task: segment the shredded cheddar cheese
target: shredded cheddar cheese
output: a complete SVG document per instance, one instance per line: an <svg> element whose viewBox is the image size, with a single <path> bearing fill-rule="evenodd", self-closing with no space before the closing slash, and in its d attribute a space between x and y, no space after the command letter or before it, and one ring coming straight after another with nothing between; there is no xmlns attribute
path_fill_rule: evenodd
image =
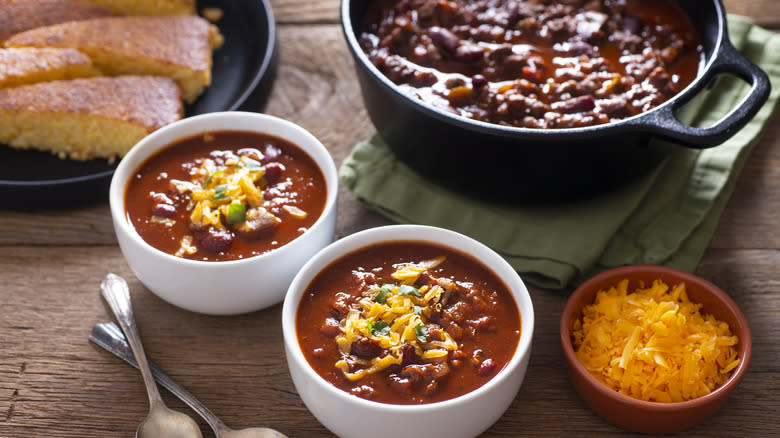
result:
<svg viewBox="0 0 780 438"><path fill-rule="evenodd" d="M727 381L730 373L739 363L735 346L739 343L738 337L732 335L727 323L716 320L712 315L699 313L701 305L689 301L683 283L670 288L660 280L653 281L652 286L628 292L628 280L622 280L617 286L605 291L599 291L594 304L584 307L582 319L574 322L572 336L577 357L595 377L616 391L645 401L674 402L689 400L708 394Z"/></svg>
<svg viewBox="0 0 780 438"><path fill-rule="evenodd" d="M263 184L262 177L265 171L260 162L246 156L226 161L224 167L217 169L212 159L205 159L201 165L195 172L195 179L190 187L191 191L191 198L195 204L190 217L191 222L197 226L211 226L224 231L227 227L223 220L228 214L229 204L234 203L247 204L250 208L262 206L264 201L262 193Z"/></svg>
<svg viewBox="0 0 780 438"><path fill-rule="evenodd" d="M357 358L351 358L360 368L352 370L348 361L343 358L334 364L349 379L355 381L395 364L401 364L403 360L402 348L405 343L411 345L418 356L428 360L446 359L450 351L457 350L457 342L445 331L441 332L442 339L430 339L425 331L426 323L431 312L431 306L441 305L446 293L440 285L416 287L412 286L422 273L439 265L446 258L438 257L434 259L414 264L410 263L397 266L391 277L399 283L372 286L339 324L341 334L337 335L335 340L343 357L348 356L354 342L364 337L376 342L390 354L368 360Z"/></svg>
<svg viewBox="0 0 780 438"><path fill-rule="evenodd" d="M209 158L199 159L199 165L190 169L190 180L172 179L171 183L176 190L190 198L186 208L189 213L189 221L192 229L213 229L221 232L242 231L249 233L261 226L283 222L280 218L268 210L272 206L279 206L272 200L266 200L263 191L268 187L264 178L267 168L259 161L263 154L249 152L238 156L231 154L225 155L222 160ZM174 255L180 257L194 254L198 249L193 243L193 236L188 235L180 241L180 247ZM308 216L307 212L293 205L281 205L282 210L292 218L302 220ZM175 219L153 216L150 222L172 227L175 223ZM203 140L207 142L215 140L206 135ZM306 228L301 228L298 232L303 232Z"/></svg>

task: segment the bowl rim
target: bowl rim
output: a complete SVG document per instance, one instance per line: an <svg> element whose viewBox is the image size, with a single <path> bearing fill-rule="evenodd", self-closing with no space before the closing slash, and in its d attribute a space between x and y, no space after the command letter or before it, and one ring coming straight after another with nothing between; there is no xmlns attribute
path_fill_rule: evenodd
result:
<svg viewBox="0 0 780 438"><path fill-rule="evenodd" d="M747 320L735 302L722 290L712 283L691 273L674 268L656 265L628 265L606 270L590 278L576 288L567 301L560 318L560 340L565 359L571 372L576 372L586 383L589 388L621 405L631 405L639 409L660 413L690 409L717 402L728 395L740 383L748 368L752 353L752 336ZM728 312L732 314L738 323L738 327L730 327L732 334L743 333L747 336L740 336L740 345L738 349L741 355L739 364L725 383L708 394L687 401L666 403L641 400L615 391L595 378L576 357L570 335L572 316L582 308L575 308L576 303L585 295L599 292L594 288L600 282L610 279L618 280L631 277L633 273L657 273L658 277L671 276L682 278L686 285L693 284L710 294L723 303Z"/></svg>
<svg viewBox="0 0 780 438"><path fill-rule="evenodd" d="M452 230L424 225L400 224L370 228L347 236L334 242L319 252L303 266L293 280L285 296L282 312L283 341L288 353L287 362L296 361L309 380L332 396L365 409L383 409L395 413L418 414L445 409L468 403L498 388L520 367L524 360L530 356L535 320L532 300L526 286L518 274L503 258L481 242ZM470 255L496 275L509 289L521 319L521 333L514 353L507 364L492 378L480 387L459 396L438 402L406 405L379 402L365 399L341 390L314 371L304 355L298 341L296 326L297 313L301 298L311 281L336 260L372 245L395 241L430 243L466 253L460 246L472 245L481 252L481 256ZM457 240L457 245L439 242L436 237L447 236ZM491 264L481 257L491 254ZM521 308L521 301L526 308L524 313ZM513 273L509 278L504 278L509 272Z"/></svg>
<svg viewBox="0 0 780 438"><path fill-rule="evenodd" d="M637 128L635 123L641 119L653 117L668 106L675 105L678 98L704 85L705 74L717 60L719 50L727 39L726 30L725 12L720 0L711 0L717 19L717 34L713 39L712 54L701 62L697 76L683 89L661 104L649 110L630 117L605 124L571 128L550 128L540 129L501 125L480 121L455 114L433 106L406 94L371 62L361 48L356 36L358 30L354 25L351 18L352 5L357 0L341 0L340 14L341 27L347 41L347 45L355 60L384 88L392 93L395 97L412 104L415 109L442 122L453 124L474 131L507 137L522 134L525 138L537 140L551 140L576 139L608 129L621 132Z"/></svg>
<svg viewBox="0 0 780 438"><path fill-rule="evenodd" d="M110 211L115 220L115 224L135 245L153 253L164 260L199 269L220 269L216 267L237 267L244 264L258 263L271 257L277 257L289 252L301 241L326 226L327 217L335 213L338 190L338 176L334 161L326 147L312 134L304 128L290 121L267 114L239 111L220 111L184 118L157 130L142 139L121 160L112 177L109 192ZM172 144L183 139L214 131L229 131L261 133L288 141L309 156L322 173L326 188L325 205L317 220L303 233L285 244L258 255L235 260L215 261L194 260L177 257L156 248L145 241L127 219L125 200L128 182L137 169L158 152ZM207 121L221 121L227 125L237 119L247 120L255 123L260 127L255 130L227 126L222 128L199 128L198 125ZM303 146L285 136L264 131L262 127L269 124L290 130L306 140L308 146ZM191 126L196 127L193 131L183 135L176 134L173 140L162 142L160 138ZM136 160L140 163L131 168L130 162ZM316 158L315 154L320 154L322 163Z"/></svg>

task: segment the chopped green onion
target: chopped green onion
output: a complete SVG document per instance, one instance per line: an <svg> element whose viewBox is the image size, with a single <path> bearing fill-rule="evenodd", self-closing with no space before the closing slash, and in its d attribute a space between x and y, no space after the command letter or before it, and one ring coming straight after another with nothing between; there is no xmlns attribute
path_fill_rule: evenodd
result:
<svg viewBox="0 0 780 438"><path fill-rule="evenodd" d="M206 189L214 177L216 177L222 174L223 172L223 170L219 170L221 171L217 171L210 174L205 181L202 186L202 188Z"/></svg>
<svg viewBox="0 0 780 438"><path fill-rule="evenodd" d="M423 308L422 306L414 305L413 308L414 314L421 314Z"/></svg>
<svg viewBox="0 0 780 438"><path fill-rule="evenodd" d="M426 328L424 324L420 323L419 323L414 327L414 331L418 341L421 343L423 343L427 342L428 334L427 328Z"/></svg>
<svg viewBox="0 0 780 438"><path fill-rule="evenodd" d="M390 326L383 320L379 320L377 321L369 321L368 326L369 324L369 329L373 335L377 336L380 335L384 335L388 334L391 330Z"/></svg>
<svg viewBox="0 0 780 438"><path fill-rule="evenodd" d="M422 295L420 291L416 288L412 286L406 285L402 285L399 289L399 293L404 296L413 295L417 297L422 297Z"/></svg>
<svg viewBox="0 0 780 438"><path fill-rule="evenodd" d="M228 205L228 209L227 218L229 222L234 223L243 222L246 217L246 209L243 203L238 202L234 202Z"/></svg>
<svg viewBox="0 0 780 438"><path fill-rule="evenodd" d="M220 184L222 185L218 185L215 189L215 193L212 199L216 201L224 200L228 199L228 196L226 192L227 192L228 186L227 184Z"/></svg>
<svg viewBox="0 0 780 438"><path fill-rule="evenodd" d="M378 303L383 304L385 303L388 295L392 293L392 285L386 284L382 286L380 290L374 298L374 301Z"/></svg>

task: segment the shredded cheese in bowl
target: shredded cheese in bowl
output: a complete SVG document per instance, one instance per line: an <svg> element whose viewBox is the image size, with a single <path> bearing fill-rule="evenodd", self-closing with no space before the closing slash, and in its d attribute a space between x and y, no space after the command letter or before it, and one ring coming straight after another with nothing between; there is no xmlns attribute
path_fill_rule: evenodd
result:
<svg viewBox="0 0 780 438"><path fill-rule="evenodd" d="M660 280L655 280L650 287L628 291L628 280L622 280L617 286L598 292L594 304L583 307L583 317L572 324L572 337L576 355L590 373L607 386L621 393L641 400L660 402L679 402L701 397L723 385L740 362L736 349L739 339L732 334L728 324L700 311L701 305L689 301L684 284L678 284L671 288Z"/></svg>
<svg viewBox="0 0 780 438"><path fill-rule="evenodd" d="M398 266L391 276L397 283L388 283L372 286L339 324L341 332L335 339L341 353L348 356L354 342L361 336L376 342L390 354L368 360L356 359L357 364L362 367L351 372L349 362L343 358L334 364L350 380L355 381L393 365L397 365L403 362L403 346L407 344L413 347L417 355L424 359L433 360L446 360L450 351L457 351L458 345L447 331L441 331L441 339L432 339L427 332L426 325L433 306L440 306L446 303L448 293L444 288L438 285L417 288L412 286L422 273L439 265L446 258L439 257L417 263L408 263Z"/></svg>

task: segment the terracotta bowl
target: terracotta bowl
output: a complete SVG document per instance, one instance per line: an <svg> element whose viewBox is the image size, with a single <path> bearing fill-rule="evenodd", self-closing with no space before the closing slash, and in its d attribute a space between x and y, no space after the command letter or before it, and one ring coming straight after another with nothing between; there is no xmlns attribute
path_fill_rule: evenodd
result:
<svg viewBox="0 0 780 438"><path fill-rule="evenodd" d="M689 428L707 419L723 405L745 375L751 359L752 339L747 320L734 302L726 293L711 283L694 275L675 269L649 265L633 265L608 270L591 278L574 291L563 310L560 322L560 338L571 381L578 394L595 413L617 426L639 433L675 433ZM641 280L647 286L657 279L662 279L666 284L673 285L684 281L689 300L702 304L702 313L710 313L718 319L728 323L733 334L739 336L738 353L741 361L726 383L709 394L689 401L668 403L642 401L619 393L603 384L590 374L576 356L570 335L573 322L581 318L583 307L594 302L597 292L612 287L625 278L629 279L629 291L635 289Z"/></svg>

